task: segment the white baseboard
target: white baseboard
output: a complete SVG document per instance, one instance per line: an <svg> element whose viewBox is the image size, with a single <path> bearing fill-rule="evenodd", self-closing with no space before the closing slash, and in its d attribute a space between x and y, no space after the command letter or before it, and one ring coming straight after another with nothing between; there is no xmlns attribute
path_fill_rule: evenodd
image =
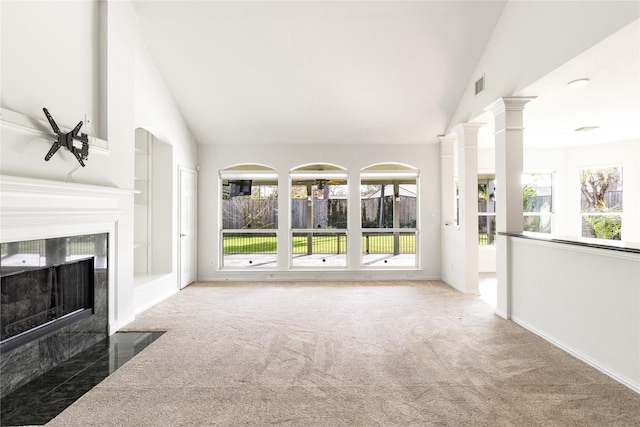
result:
<svg viewBox="0 0 640 427"><path fill-rule="evenodd" d="M596 369L615 380L626 386L640 395L640 384L618 373L603 365L584 354L546 334L525 321L512 316L511 320L526 329L566 352Z"/></svg>
<svg viewBox="0 0 640 427"><path fill-rule="evenodd" d="M439 277L426 276L420 271L416 270L394 271L315 271L276 271L272 272L260 271L220 271L214 276L199 277L198 282L215 281L293 281L324 281L337 280L352 281L356 282L360 281L409 280L440 280Z"/></svg>
<svg viewBox="0 0 640 427"><path fill-rule="evenodd" d="M137 279L134 289L134 313L137 315L175 294L180 290L177 288L176 277L174 274L166 274L150 277L145 280Z"/></svg>
<svg viewBox="0 0 640 427"><path fill-rule="evenodd" d="M495 309L495 314L502 318L506 320L510 320L510 316L505 312L504 312L501 310Z"/></svg>
<svg viewBox="0 0 640 427"><path fill-rule="evenodd" d="M128 318L121 321L116 321L108 324L108 335L112 335L125 326L135 320L135 316L133 316Z"/></svg>

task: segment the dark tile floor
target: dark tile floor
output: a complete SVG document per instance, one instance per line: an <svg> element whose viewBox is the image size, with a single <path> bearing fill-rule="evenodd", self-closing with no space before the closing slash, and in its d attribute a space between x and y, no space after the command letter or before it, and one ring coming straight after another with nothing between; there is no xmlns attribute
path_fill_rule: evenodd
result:
<svg viewBox="0 0 640 427"><path fill-rule="evenodd" d="M43 425L52 419L88 391L161 336L165 332L120 332L79 354L1 399L0 425L5 426Z"/></svg>

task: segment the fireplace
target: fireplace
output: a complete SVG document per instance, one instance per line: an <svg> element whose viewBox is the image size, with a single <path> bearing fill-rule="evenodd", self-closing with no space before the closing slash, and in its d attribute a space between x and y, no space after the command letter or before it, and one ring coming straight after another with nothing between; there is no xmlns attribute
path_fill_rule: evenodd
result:
<svg viewBox="0 0 640 427"><path fill-rule="evenodd" d="M134 190L115 188L110 182L102 182L98 173L89 175L103 185L92 185L54 180L0 175L0 276L10 276L18 272L43 269L48 277L59 266L93 258L93 293L88 305L81 309L80 314L66 313L64 309L56 310L54 330L47 330L48 326L39 326L39 333L31 334L15 347L2 351L0 359L0 396L4 396L107 337L135 318L133 311L133 285L132 272L128 264L132 244L131 235ZM53 307L63 297L54 296ZM29 131L18 136L26 138L33 133ZM60 271L56 271L56 281L60 283ZM118 264L122 268L114 268L117 260L121 260Z"/></svg>
<svg viewBox="0 0 640 427"><path fill-rule="evenodd" d="M108 336L108 277L107 260L109 234L103 233L26 241L2 243L0 265L1 287L0 338L2 385L2 397L8 393Z"/></svg>
<svg viewBox="0 0 640 427"><path fill-rule="evenodd" d="M49 266L19 271L6 274L1 276L2 304L0 312L0 351L5 352L93 314L94 257Z"/></svg>

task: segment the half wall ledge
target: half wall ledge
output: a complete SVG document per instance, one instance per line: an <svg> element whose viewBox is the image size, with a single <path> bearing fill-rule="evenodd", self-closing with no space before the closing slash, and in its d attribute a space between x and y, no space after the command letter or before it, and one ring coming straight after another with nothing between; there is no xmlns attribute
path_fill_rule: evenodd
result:
<svg viewBox="0 0 640 427"><path fill-rule="evenodd" d="M535 240L554 243L565 244L590 248L609 250L620 252L624 252L636 254L640 254L640 243L620 241L610 240L612 241L607 241L599 239L571 237L559 237L536 233L530 233L524 232L520 233L504 232L500 232L497 234L504 236Z"/></svg>

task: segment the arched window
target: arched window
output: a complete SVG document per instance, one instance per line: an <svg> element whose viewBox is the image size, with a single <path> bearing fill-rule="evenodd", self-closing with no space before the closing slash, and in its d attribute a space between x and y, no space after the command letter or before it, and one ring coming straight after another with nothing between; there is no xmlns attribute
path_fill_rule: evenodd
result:
<svg viewBox="0 0 640 427"><path fill-rule="evenodd" d="M361 170L361 207L362 245L362 267L381 267L396 268L401 267L414 268L418 267L418 209L419 205L418 192L418 170L408 165L390 163L374 165Z"/></svg>
<svg viewBox="0 0 640 427"><path fill-rule="evenodd" d="M244 268L277 268L278 193L278 175L275 169L263 165L247 164L227 168L220 171L220 193L221 219L220 234L221 250L220 267L225 269Z"/></svg>
<svg viewBox="0 0 640 427"><path fill-rule="evenodd" d="M347 235L348 229L347 222L348 202L347 171L339 166L324 164L313 164L299 167L290 171L291 187L291 267L314 268L320 267L337 268L347 267Z"/></svg>

